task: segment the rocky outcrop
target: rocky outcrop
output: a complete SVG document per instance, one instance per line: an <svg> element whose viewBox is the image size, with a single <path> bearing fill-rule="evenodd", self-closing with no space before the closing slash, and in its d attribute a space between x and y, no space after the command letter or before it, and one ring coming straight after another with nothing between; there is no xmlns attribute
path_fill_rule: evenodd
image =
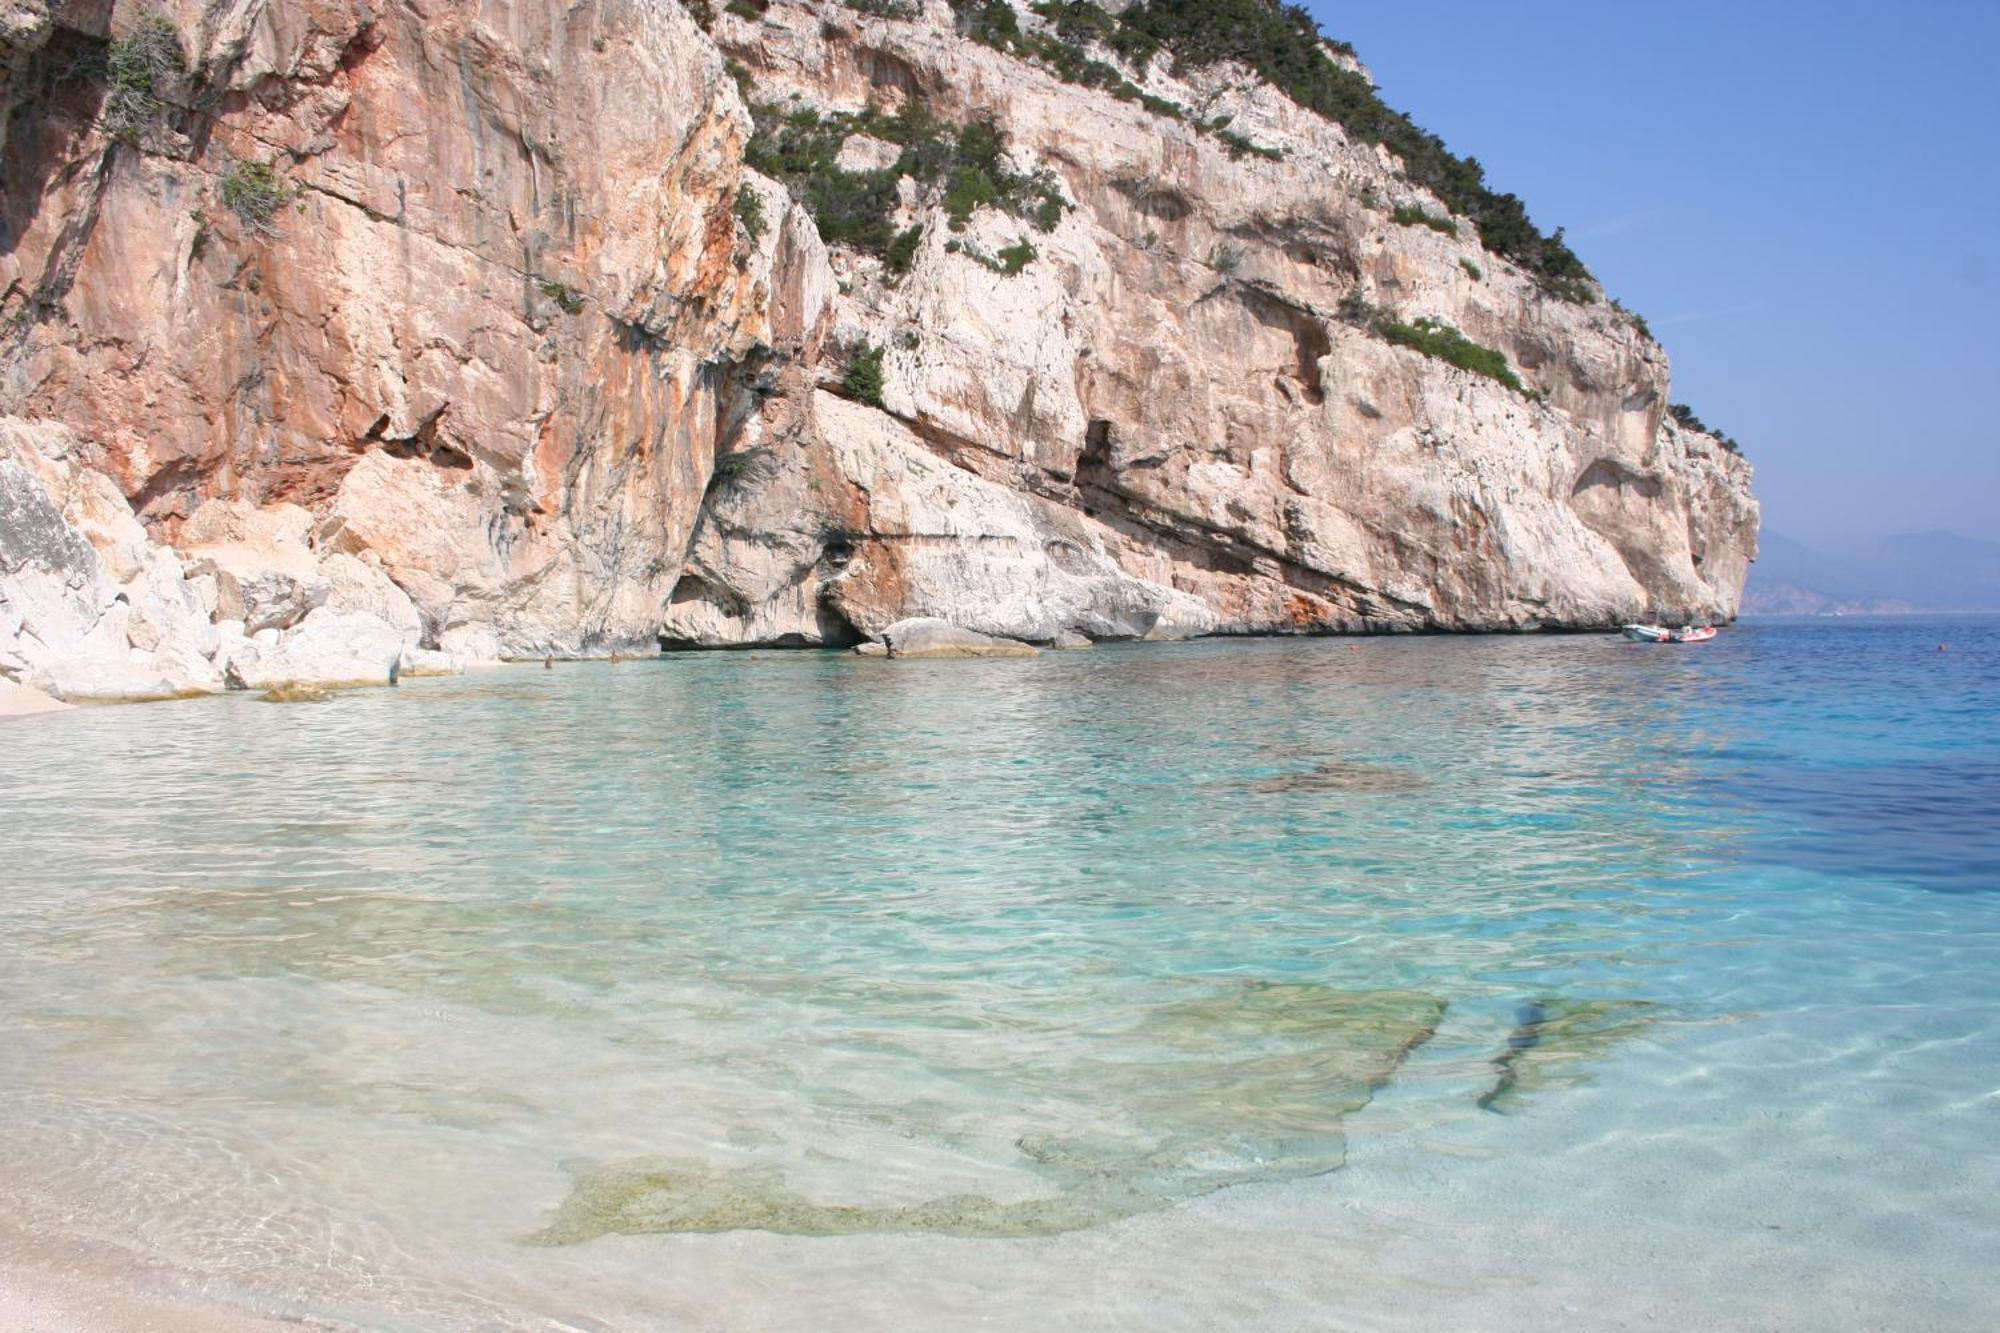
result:
<svg viewBox="0 0 2000 1333"><path fill-rule="evenodd" d="M660 0L490 7L463 0L182 0L154 9L103 0L0 1L0 410L66 434L11 454L4 674L66 697L177 692L280 678L332 679L385 647L475 658L606 653L648 646L848 645L918 616L1021 642L1354 629L1515 629L1732 615L1754 544L1756 510L1742 458L1668 418L1666 355L1631 318L1600 300L1560 300L1473 236L1395 219L1448 213L1390 158L1235 66L1123 68L1144 90L1122 101L962 35L945 0L874 16L831 0L758 4L759 17ZM828 163L886 189L899 258L814 221L811 183L751 171L752 101L787 114L921 108L946 127L991 121L1044 205L1032 219L905 175L889 129L848 134ZM1518 388L1382 335L1428 319L1503 357ZM117 537L71 524L98 564L51 526L48 509L106 512L124 504ZM128 86L135 43L154 55L137 95Z"/></svg>
<svg viewBox="0 0 2000 1333"><path fill-rule="evenodd" d="M65 700L168 698L222 688L221 673L214 660L223 639L174 552L152 545L125 500L104 474L87 465L76 439L64 427L0 419L0 675Z"/></svg>
<svg viewBox="0 0 2000 1333"><path fill-rule="evenodd" d="M464 658L420 648L420 622L408 598L378 569L346 554L319 555L306 544L311 516L290 506L260 509L238 502L208 501L184 527L191 544L180 551L155 544L88 450L64 426L0 418L0 679L9 683L8 712L32 711L39 695L80 702L172 698L236 688L263 689L294 684L328 687L393 684L400 675L445 674L464 670Z"/></svg>
<svg viewBox="0 0 2000 1333"><path fill-rule="evenodd" d="M882 631L880 642L887 656L894 658L943 659L1009 657L1033 657L1038 652L1034 647L1017 641L967 630L938 618L911 618L887 627Z"/></svg>

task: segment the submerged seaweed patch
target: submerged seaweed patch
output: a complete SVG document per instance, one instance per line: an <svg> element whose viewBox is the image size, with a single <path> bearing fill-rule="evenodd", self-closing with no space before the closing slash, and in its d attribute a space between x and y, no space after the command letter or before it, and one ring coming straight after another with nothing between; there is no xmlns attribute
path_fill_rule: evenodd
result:
<svg viewBox="0 0 2000 1333"><path fill-rule="evenodd" d="M906 1231L960 1237L1023 1237L1079 1230L1164 1207L1232 1185L1303 1178L1336 1169L1344 1163L1343 1117L1364 1107L1443 1018L1446 1001L1417 991L1344 991L1308 984L1252 984L1150 1010L1125 1031L1105 1036L1106 1052L1016 1072L1021 1104L1050 1108L1051 1132L1017 1137L1008 1167L1050 1191L1020 1200L967 1192L902 1203L856 1204L810 1199L773 1166L722 1168L681 1161L636 1161L584 1173L547 1227L526 1239L537 1245L568 1245L605 1235L760 1230L800 1236ZM1087 1136L1063 1131L1080 1120L1093 1126Z"/></svg>

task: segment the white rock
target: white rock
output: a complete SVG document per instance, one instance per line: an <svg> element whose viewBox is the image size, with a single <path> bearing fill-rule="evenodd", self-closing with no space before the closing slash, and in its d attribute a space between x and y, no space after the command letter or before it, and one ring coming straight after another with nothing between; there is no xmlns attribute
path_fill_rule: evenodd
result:
<svg viewBox="0 0 2000 1333"><path fill-rule="evenodd" d="M0 717L18 717L62 710L71 706L37 689L0 677Z"/></svg>
<svg viewBox="0 0 2000 1333"><path fill-rule="evenodd" d="M399 677L437 677L463 674L467 665L465 660L454 654L405 646L400 657Z"/></svg>
<svg viewBox="0 0 2000 1333"><path fill-rule="evenodd" d="M919 658L934 659L1037 656L1037 650L1028 644L970 631L936 618L912 618L887 627L882 634L890 657L897 658Z"/></svg>
<svg viewBox="0 0 2000 1333"><path fill-rule="evenodd" d="M220 675L205 658L214 634L172 553L151 546L110 480L83 464L80 444L60 425L0 417L0 674L59 698L102 700L162 698L220 689Z"/></svg>
<svg viewBox="0 0 2000 1333"><path fill-rule="evenodd" d="M82 654L124 670L133 649L235 658L243 645L190 624L183 611L293 634L319 609L371 617L410 638L410 613L380 585L318 564L335 553L382 570L415 609L419 638L478 659L684 644L847 644L912 615L1033 641L1371 627L1493 629L1732 614L1756 537L1748 464L1662 418L1671 392L1666 354L1604 301L1557 301L1475 236L1394 225L1383 202L1445 212L1392 159L1232 66L1189 72L1155 60L1144 86L1275 151L1270 158L962 37L938 0L890 23L828 5L787 4L705 35L681 4L595 6L585 42L561 6L439 4L309 6L179 5L190 62L244 94L290 81L312 96L220 96L199 143L121 158L83 186L56 135L9 145L22 178L55 182L11 219L0 288L67 292L0 346L10 407L70 420L80 432L36 452L44 497L97 561L41 560L38 586L1 572L0 671ZM747 112L724 59L754 56L760 96L847 111L919 87L954 121L990 117L1008 135L1011 170L1052 173L1069 210L1052 228L989 206L953 231L932 194L901 180L893 226L926 229L910 273L826 247L807 212L742 161ZM226 210L191 216L250 142L284 148L300 211L253 244ZM1375 336L1340 310L1350 297L1459 328L1521 372L1534 397ZM885 414L837 396L850 340L886 348ZM200 560L184 605L119 487ZM780 451L778 473L753 487L710 487L713 460L749 446ZM473 33L476 56L435 80L438 34ZM855 169L887 165L897 145L853 135L840 158ZM763 202L760 236L729 220L743 189ZM1026 240L1034 257L1011 276L983 262ZM365 50L368 78L342 79L338 53Z"/></svg>
<svg viewBox="0 0 2000 1333"><path fill-rule="evenodd" d="M851 172L871 172L885 169L895 164L903 151L898 145L859 133L850 135L843 143L836 157L836 165L843 170Z"/></svg>
<svg viewBox="0 0 2000 1333"><path fill-rule="evenodd" d="M370 615L390 625L403 634L407 643L413 646L421 641L423 630L422 618L411 598L377 567L348 554L336 553L326 557L320 564L320 575L329 587L324 605L330 610L341 613Z"/></svg>
<svg viewBox="0 0 2000 1333"><path fill-rule="evenodd" d="M500 640L492 628L482 625L462 625L447 630L439 637L439 647L441 651L466 663L485 663L498 662L502 657Z"/></svg>
<svg viewBox="0 0 2000 1333"><path fill-rule="evenodd" d="M274 644L260 635L228 656L225 672L230 687L239 689L266 690L291 684L322 688L390 685L407 646L402 631L371 615L338 612L323 607L310 612L296 627L280 634Z"/></svg>
<svg viewBox="0 0 2000 1333"><path fill-rule="evenodd" d="M326 602L331 590L308 540L314 524L310 513L294 505L280 505L264 510L242 501L211 500L202 504L182 528L179 549L190 575L215 579L217 589L216 614L223 619L243 619L253 631L265 628L285 629L300 622L310 611Z"/></svg>

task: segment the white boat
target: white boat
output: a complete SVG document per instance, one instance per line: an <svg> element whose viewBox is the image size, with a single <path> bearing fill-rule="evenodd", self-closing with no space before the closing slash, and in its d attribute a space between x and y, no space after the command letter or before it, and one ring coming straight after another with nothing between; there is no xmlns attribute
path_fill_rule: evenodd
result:
<svg viewBox="0 0 2000 1333"><path fill-rule="evenodd" d="M1623 627L1623 635L1632 641L1648 643L1696 643L1705 642L1716 637L1719 630L1712 626L1686 626L1676 629L1660 625L1630 624Z"/></svg>

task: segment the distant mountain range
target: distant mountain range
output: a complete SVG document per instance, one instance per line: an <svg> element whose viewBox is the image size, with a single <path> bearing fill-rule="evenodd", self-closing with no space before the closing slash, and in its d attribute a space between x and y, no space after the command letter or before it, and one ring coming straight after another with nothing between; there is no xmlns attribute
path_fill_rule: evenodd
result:
<svg viewBox="0 0 2000 1333"><path fill-rule="evenodd" d="M2000 611L2000 545L1943 531L1888 537L1875 548L1852 556L1830 556L1777 532L1766 530L1760 539L1760 554L1747 582L1742 609L1745 614L1893 613L1928 611Z"/></svg>

